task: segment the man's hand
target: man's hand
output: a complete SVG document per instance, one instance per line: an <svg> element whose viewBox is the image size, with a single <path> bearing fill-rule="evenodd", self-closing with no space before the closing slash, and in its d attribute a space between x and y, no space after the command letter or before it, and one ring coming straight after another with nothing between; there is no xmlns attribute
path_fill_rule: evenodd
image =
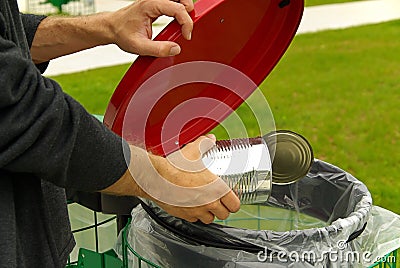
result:
<svg viewBox="0 0 400 268"><path fill-rule="evenodd" d="M171 215L193 222L199 220L207 224L212 222L216 216L219 219L226 219L231 212L237 212L240 207L240 202L237 196L227 186L222 180L208 170L201 166L201 156L206 151L216 142L214 136L204 136L199 138L195 141L187 145L181 150L166 158L153 155L143 155L143 150L139 150L135 147L131 147L132 154L131 164L129 169L121 179L103 191L107 193L125 195L134 195L146 198L152 200ZM200 205L196 205L200 202L204 202ZM167 184L176 185L171 187ZM148 157L149 159L143 160Z"/></svg>
<svg viewBox="0 0 400 268"><path fill-rule="evenodd" d="M188 13L193 10L193 2L190 0L183 0L179 3L168 0L139 0L134 3L122 9L110 14L111 29L114 36L111 37L110 41L116 44L125 51L141 55L147 55L159 57L172 56L179 54L181 49L177 43L166 41L151 41L152 35L152 22L161 15L166 15L175 18L177 22L181 25L183 37L190 41L193 28L193 22Z"/></svg>
<svg viewBox="0 0 400 268"><path fill-rule="evenodd" d="M122 49L128 52L141 55L147 55L159 57L172 56L180 53L180 47L177 43L167 41L161 42L152 41L152 22L161 15L165 15L173 17L182 25L182 33L185 39L190 40L193 27L193 22L188 13L194 9L192 0L182 0L178 2L167 0L138 0L130 5L114 12L104 12L88 16L70 17L61 17L53 16L45 18L39 25L34 38L31 49L32 60L36 63L41 63L62 56L100 45L113 44L117 45Z"/></svg>
<svg viewBox="0 0 400 268"><path fill-rule="evenodd" d="M203 167L201 159L203 154L210 149L215 143L215 137L211 135L200 137L195 141L187 145L181 150L167 157L167 161L153 161L160 175L174 184L186 187L200 187L211 183L220 178ZM226 219L231 212L237 212L240 207L240 200L230 189L227 193L216 200L205 205L193 207L181 207L167 204L159 200L155 200L157 204L170 214L187 220L193 222L199 220L207 224L213 222L215 217L221 220ZM202 194L211 196L213 191L211 188L209 192L205 192Z"/></svg>

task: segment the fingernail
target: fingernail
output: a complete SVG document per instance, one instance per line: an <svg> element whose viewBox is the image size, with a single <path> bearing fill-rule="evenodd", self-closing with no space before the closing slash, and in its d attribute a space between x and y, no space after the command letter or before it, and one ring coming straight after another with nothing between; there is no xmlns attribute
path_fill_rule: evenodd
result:
<svg viewBox="0 0 400 268"><path fill-rule="evenodd" d="M170 56L174 56L180 53L181 50L179 46L174 46L170 48L169 54Z"/></svg>
<svg viewBox="0 0 400 268"><path fill-rule="evenodd" d="M191 40L191 37L192 33L190 32L188 36L187 40Z"/></svg>

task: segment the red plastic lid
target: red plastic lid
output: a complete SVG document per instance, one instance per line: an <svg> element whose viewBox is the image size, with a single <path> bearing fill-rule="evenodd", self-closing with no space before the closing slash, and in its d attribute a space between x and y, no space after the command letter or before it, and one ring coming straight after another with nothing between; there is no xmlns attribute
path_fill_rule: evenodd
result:
<svg viewBox="0 0 400 268"><path fill-rule="evenodd" d="M299 25L304 7L303 1L277 0L200 0L195 3L195 9L191 14L194 24L194 28L191 41L185 40L181 34L180 25L173 20L154 40L170 40L178 43L183 48L179 55L165 58L145 57L138 57L127 72L114 92L104 117L104 123L115 132L130 142L144 144L148 150L160 155L167 155L211 130L229 115L249 96L271 71L285 52L294 36Z"/></svg>

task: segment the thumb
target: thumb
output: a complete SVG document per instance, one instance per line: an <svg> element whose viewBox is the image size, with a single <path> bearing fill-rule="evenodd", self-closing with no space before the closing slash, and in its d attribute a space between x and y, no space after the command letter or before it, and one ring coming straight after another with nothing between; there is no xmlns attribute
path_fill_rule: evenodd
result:
<svg viewBox="0 0 400 268"><path fill-rule="evenodd" d="M216 141L216 139L214 135L212 134L207 134L206 136L202 136L193 142L195 146L197 145L199 149L200 155L202 155L208 151L215 145Z"/></svg>
<svg viewBox="0 0 400 268"><path fill-rule="evenodd" d="M138 41L137 53L140 55L143 55L159 57L165 57L178 55L181 51L181 50L180 46L176 43L168 41L154 41L149 39L143 38L139 40Z"/></svg>
<svg viewBox="0 0 400 268"><path fill-rule="evenodd" d="M209 150L215 145L215 136L211 135L202 136L190 143L186 145L180 150L173 153L167 156L167 158L172 165L181 170L184 170L190 172L197 172L201 171L205 169L205 167L202 161L202 155Z"/></svg>

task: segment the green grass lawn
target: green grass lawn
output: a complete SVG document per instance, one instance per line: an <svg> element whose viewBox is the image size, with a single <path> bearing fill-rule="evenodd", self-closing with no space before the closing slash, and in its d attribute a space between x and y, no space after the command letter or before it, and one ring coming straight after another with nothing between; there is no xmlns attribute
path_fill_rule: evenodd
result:
<svg viewBox="0 0 400 268"><path fill-rule="evenodd" d="M366 184L373 195L374 203L400 214L400 155L399 151L400 129L400 111L398 107L400 103L400 20L376 25L301 35L296 37L284 57L260 87L267 98L273 112L278 129L289 129L303 134L312 144L316 157L338 166L351 173ZM114 89L129 66L124 65L79 73L54 77L68 93L80 101L92 113L103 114ZM255 127L252 121L246 123L250 128Z"/></svg>
<svg viewBox="0 0 400 268"><path fill-rule="evenodd" d="M359 0L305 0L305 6L310 6L323 5L330 4L341 3L348 2L361 1Z"/></svg>
<svg viewBox="0 0 400 268"><path fill-rule="evenodd" d="M297 36L285 56L271 74L261 86L271 106L278 128L288 128L303 134L309 139L314 148L316 157L334 164L352 173L369 187L376 204L400 213L400 155L399 150L400 126L399 122L400 112L398 108L400 101L400 59L399 48L400 20L388 23L343 30L331 31Z"/></svg>

